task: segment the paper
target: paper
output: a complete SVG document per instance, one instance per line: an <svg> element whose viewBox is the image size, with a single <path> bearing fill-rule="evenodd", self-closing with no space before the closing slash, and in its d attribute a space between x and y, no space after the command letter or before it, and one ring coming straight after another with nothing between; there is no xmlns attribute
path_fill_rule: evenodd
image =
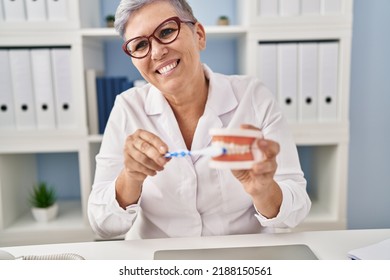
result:
<svg viewBox="0 0 390 280"><path fill-rule="evenodd" d="M390 260L390 238L383 241L364 247L363 247L349 251L347 255L349 259L358 260Z"/></svg>

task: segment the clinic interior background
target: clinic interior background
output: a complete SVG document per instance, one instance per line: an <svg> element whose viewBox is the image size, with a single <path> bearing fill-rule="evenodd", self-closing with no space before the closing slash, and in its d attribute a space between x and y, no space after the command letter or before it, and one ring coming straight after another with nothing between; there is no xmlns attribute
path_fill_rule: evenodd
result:
<svg viewBox="0 0 390 280"><path fill-rule="evenodd" d="M390 0L354 0L354 16L351 67L350 96L350 141L347 208L347 225L348 229L373 228L390 228L390 147L389 143L390 135L390 81L389 77L390 69L390 58L388 54L390 47L390 35L388 28L390 21L388 14L390 10ZM58 194L63 198L74 198L79 196L79 182L77 154L61 154L39 155L38 160L39 169L38 179L45 181L63 182L66 187L57 186L62 192ZM202 58L214 71L229 74L237 74L238 63L235 56L231 55L231 60L223 59L236 51L237 43L234 39L219 40L217 41L209 40L207 44L207 50L202 53ZM126 75L131 80L142 78L132 64L130 59L126 60L120 48L121 39L106 42L105 55L106 75ZM219 9L221 14L228 15L232 24L236 24L235 11L235 0L213 0L208 3L210 10ZM201 0L189 0L199 21L206 25L215 24L215 19L208 16L208 10L199 10ZM102 22L106 15L114 13L119 0L101 0ZM62 161L62 168L51 169L51 162L55 162L58 168L58 156ZM305 159L301 157L302 165L305 171L304 163Z"/></svg>

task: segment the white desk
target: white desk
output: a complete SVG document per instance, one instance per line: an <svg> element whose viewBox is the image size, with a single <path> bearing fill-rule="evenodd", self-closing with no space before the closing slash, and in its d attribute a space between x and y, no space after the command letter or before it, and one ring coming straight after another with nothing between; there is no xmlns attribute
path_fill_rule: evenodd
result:
<svg viewBox="0 0 390 280"><path fill-rule="evenodd" d="M41 255L50 254L73 253L79 254L86 259L95 260L148 260L153 259L154 251L166 249L202 248L235 247L262 246L289 244L305 244L309 246L319 259L336 260L340 260L347 259L346 255L348 251L373 244L381 241L390 238L390 229L373 229L371 230L351 230L329 231L296 232L290 233L264 234L239 235L225 236L182 238L158 239L117 241L106 241L79 243L70 243L43 245L20 246L0 248L1 249L7 251L16 257L26 255Z"/></svg>

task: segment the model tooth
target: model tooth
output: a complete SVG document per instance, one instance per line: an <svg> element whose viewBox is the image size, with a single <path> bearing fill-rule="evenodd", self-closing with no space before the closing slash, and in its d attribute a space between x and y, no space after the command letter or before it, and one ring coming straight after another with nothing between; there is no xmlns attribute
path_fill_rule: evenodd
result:
<svg viewBox="0 0 390 280"><path fill-rule="evenodd" d="M250 145L240 145L233 143L226 143L222 141L216 141L212 143L217 147L223 147L227 149L227 155L232 155L237 154L241 155L250 152Z"/></svg>

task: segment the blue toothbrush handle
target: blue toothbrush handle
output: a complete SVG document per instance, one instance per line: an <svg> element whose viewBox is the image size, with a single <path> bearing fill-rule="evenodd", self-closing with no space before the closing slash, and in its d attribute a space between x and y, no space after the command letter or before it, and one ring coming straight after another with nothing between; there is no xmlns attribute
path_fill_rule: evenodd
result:
<svg viewBox="0 0 390 280"><path fill-rule="evenodd" d="M176 152L167 152L164 156L165 158L180 157L184 157L192 154L191 153L190 151L178 151Z"/></svg>

